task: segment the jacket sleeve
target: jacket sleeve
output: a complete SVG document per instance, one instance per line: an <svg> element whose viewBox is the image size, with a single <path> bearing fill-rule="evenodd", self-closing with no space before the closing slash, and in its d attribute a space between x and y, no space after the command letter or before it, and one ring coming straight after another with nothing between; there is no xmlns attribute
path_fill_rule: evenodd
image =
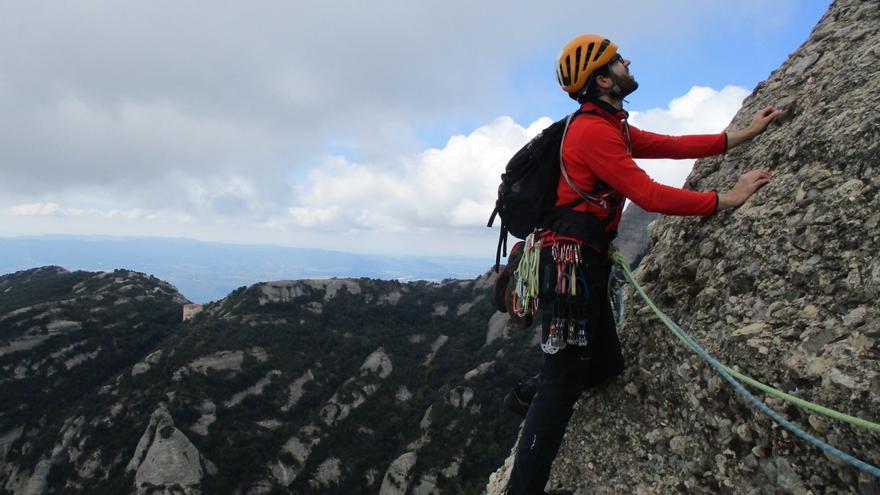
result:
<svg viewBox="0 0 880 495"><path fill-rule="evenodd" d="M576 163L585 163L596 176L617 191L647 211L680 216L706 216L715 212L717 204L717 192L697 192L663 185L654 181L635 162L629 153L621 133L609 125L596 124L586 128L579 138L585 140L584 146L578 146L573 157Z"/></svg>
<svg viewBox="0 0 880 495"><path fill-rule="evenodd" d="M726 133L697 135L672 136L643 131L633 126L629 126L632 149L632 157L637 158L661 158L676 159L699 158L721 154L726 151L727 143Z"/></svg>

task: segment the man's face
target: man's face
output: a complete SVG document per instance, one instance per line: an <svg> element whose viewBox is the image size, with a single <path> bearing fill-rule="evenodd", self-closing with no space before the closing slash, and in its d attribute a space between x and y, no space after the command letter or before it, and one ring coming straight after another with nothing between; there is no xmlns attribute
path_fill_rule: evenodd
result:
<svg viewBox="0 0 880 495"><path fill-rule="evenodd" d="M619 86L621 93L621 98L630 94L638 88L638 83L629 71L630 60L624 58L619 54L617 54L616 58L611 62L610 69L614 76L615 83Z"/></svg>

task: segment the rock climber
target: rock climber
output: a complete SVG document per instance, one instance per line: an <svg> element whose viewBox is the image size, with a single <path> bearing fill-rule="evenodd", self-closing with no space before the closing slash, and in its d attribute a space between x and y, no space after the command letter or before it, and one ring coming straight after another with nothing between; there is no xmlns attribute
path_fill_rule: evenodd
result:
<svg viewBox="0 0 880 495"><path fill-rule="evenodd" d="M706 216L741 205L772 178L765 170L752 170L740 176L734 187L724 192L700 192L662 185L652 180L636 163L633 158L698 158L721 154L763 133L780 112L770 106L759 110L746 128L716 134L671 136L643 131L627 123L628 113L623 109L624 98L639 87L629 68L631 63L619 53L617 45L603 36L591 34L578 36L564 46L557 63L557 79L563 90L580 105L580 113L571 121L562 145L563 172L557 187L559 213L547 238L575 240L576 272L586 276L588 286L579 292L583 300L570 309L552 302L559 255L565 248L559 243L551 255L549 246L541 254L541 313L544 359L541 372L508 397L509 406L519 405L526 415L508 486L508 494L542 494L575 403L583 391L622 373L625 364L606 291L611 265L607 253L618 226L626 198L648 211L681 216ZM568 324L572 330L583 324L589 337L585 345L549 345L559 329ZM569 311L577 317L567 321Z"/></svg>

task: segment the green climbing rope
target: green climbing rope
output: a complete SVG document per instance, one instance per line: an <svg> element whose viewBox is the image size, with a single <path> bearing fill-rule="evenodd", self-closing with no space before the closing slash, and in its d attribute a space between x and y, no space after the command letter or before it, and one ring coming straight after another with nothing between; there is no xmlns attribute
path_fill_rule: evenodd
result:
<svg viewBox="0 0 880 495"><path fill-rule="evenodd" d="M816 404L784 392L756 380L738 371L723 364L719 363L720 367L732 376L754 387L774 396L803 408L808 409L825 416L875 431L880 431L880 424L849 415L821 405ZM648 305L660 319L692 352L699 353L693 344L683 335L679 332L674 323L664 314L659 309L635 280L628 262L616 249L611 259L623 269L628 279Z"/></svg>

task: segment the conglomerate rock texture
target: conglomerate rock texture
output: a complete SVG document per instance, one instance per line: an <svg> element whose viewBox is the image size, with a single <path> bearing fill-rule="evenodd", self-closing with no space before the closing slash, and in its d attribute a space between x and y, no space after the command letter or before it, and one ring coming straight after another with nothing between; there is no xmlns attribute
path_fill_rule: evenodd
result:
<svg viewBox="0 0 880 495"><path fill-rule="evenodd" d="M636 276L659 306L721 361L761 381L805 399L872 421L880 420L880 307L880 197L880 1L836 0L803 45L746 99L730 127L742 129L759 109L772 104L784 109L780 118L763 135L725 155L698 161L687 185L697 190L728 189L740 174L755 168L767 169L774 180L740 209L700 219L664 217L650 226L651 245ZM578 493L880 493L880 481L827 455L786 431L745 401L705 363L680 345L637 296L629 293L620 331L628 366L624 375L606 388L584 394L575 411L547 487L568 489ZM814 435L874 465L880 465L880 435L790 405L757 392L757 396ZM496 494L507 469L499 469L488 490Z"/></svg>

